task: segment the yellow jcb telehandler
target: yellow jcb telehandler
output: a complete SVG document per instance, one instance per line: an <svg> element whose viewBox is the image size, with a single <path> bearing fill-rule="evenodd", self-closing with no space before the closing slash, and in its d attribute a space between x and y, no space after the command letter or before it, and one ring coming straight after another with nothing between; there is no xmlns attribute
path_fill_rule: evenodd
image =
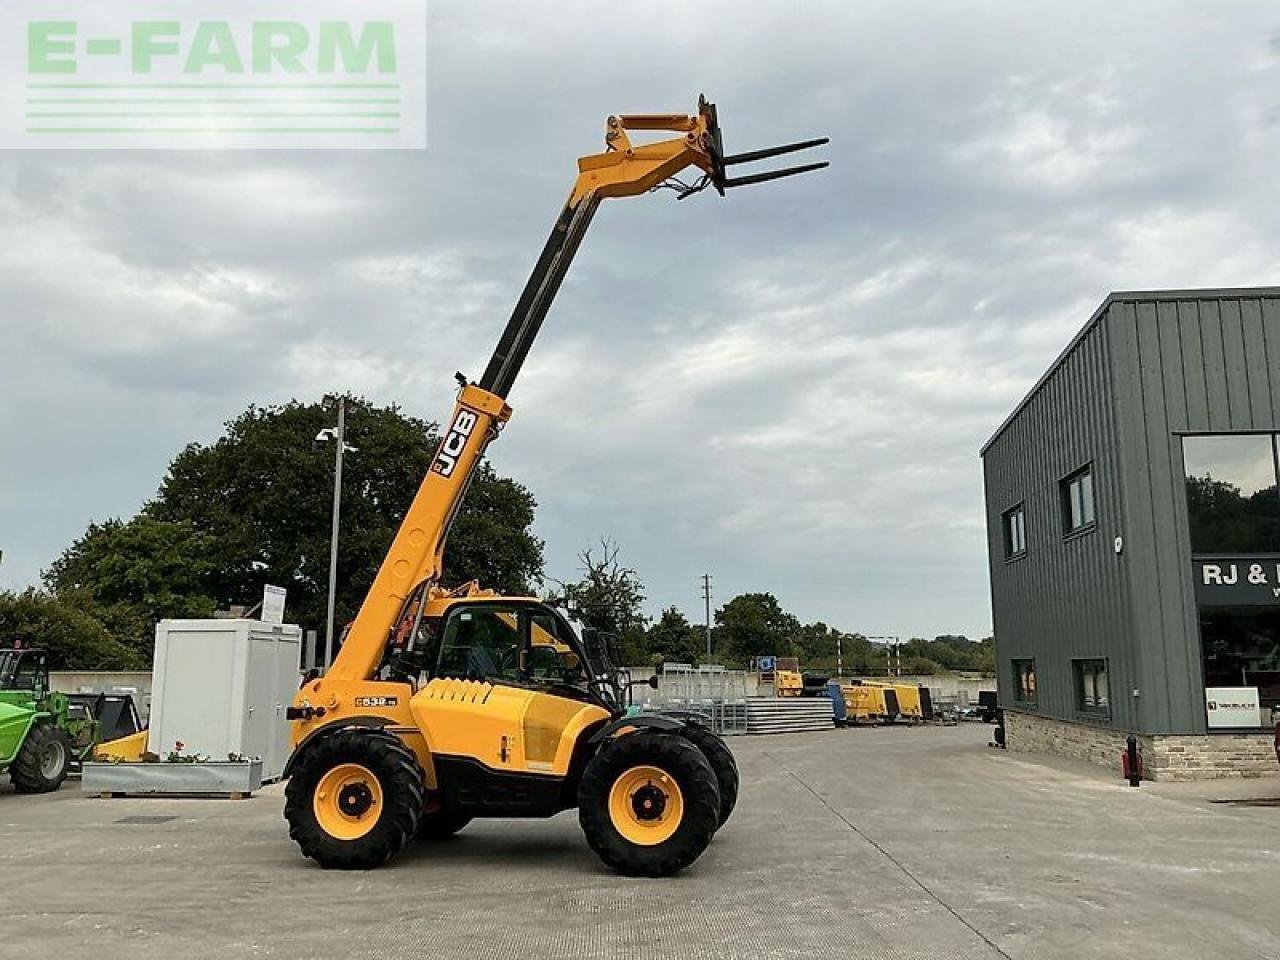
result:
<svg viewBox="0 0 1280 960"><path fill-rule="evenodd" d="M478 463L513 412L505 401L599 202L671 187L682 199L710 185L718 192L825 167L819 163L731 178L727 167L820 145L825 138L726 157L714 105L701 98L696 115L617 115L606 120L605 151L579 159L577 180L481 379L472 383L459 373L459 398L431 466L326 676L305 683L288 710L295 747L287 767L285 819L302 852L327 867L372 868L393 857L413 838L432 840L454 834L474 817L545 817L576 806L588 844L607 864L626 874L671 875L696 860L734 807L739 776L731 753L714 733L680 716L628 715L631 682L604 637L584 630L565 614L533 597L502 597L471 583L449 591L438 585L447 534ZM629 131L672 131L676 137L648 143L632 143ZM690 166L702 175L690 184L676 178Z"/></svg>

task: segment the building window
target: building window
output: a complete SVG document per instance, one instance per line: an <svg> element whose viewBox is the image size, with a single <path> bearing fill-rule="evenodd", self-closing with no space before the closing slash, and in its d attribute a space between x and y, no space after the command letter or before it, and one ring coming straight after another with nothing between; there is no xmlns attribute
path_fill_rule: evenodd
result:
<svg viewBox="0 0 1280 960"><path fill-rule="evenodd" d="M1270 726L1280 720L1280 609L1273 607L1201 607L1199 614L1205 688L1209 689L1228 688L1258 696L1261 725ZM1243 722L1239 725L1256 727L1258 723ZM1237 725L1218 722L1210 726Z"/></svg>
<svg viewBox="0 0 1280 960"><path fill-rule="evenodd" d="M1233 553L1243 554L1280 552L1280 488L1277 483L1277 436L1269 434L1192 435L1183 439L1183 447L1191 552L1200 554Z"/></svg>
<svg viewBox="0 0 1280 960"><path fill-rule="evenodd" d="M1077 471L1061 481L1060 488L1064 534L1070 534L1091 527L1095 524L1095 504L1092 466Z"/></svg>
<svg viewBox="0 0 1280 960"><path fill-rule="evenodd" d="M1012 663L1014 700L1019 703L1035 705L1036 700L1037 688L1035 666L1034 659L1014 659Z"/></svg>
<svg viewBox="0 0 1280 960"><path fill-rule="evenodd" d="M1002 525L1004 542L1005 558L1010 559L1018 557L1026 553L1025 509L1023 504L1019 504L1002 514Z"/></svg>
<svg viewBox="0 0 1280 960"><path fill-rule="evenodd" d="M1079 659L1073 661L1076 695L1076 708L1081 713L1106 717L1110 715L1108 666L1106 659Z"/></svg>

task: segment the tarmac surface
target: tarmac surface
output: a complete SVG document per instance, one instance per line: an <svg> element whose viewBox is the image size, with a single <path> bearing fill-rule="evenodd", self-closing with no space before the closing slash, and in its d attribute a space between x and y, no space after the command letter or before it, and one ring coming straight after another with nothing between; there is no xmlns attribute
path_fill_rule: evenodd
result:
<svg viewBox="0 0 1280 960"><path fill-rule="evenodd" d="M0 906L0 956L78 958L506 958L992 958L1280 958L1280 779L1127 787L1116 773L1080 764L1005 753L985 746L991 728L973 724L956 727L868 729L731 739L745 782L738 810L697 864L675 879L639 880L617 877L600 864L584 843L573 811L547 821L476 821L449 843L413 847L387 867L368 873L325 872L300 856L286 834L279 785L246 800L104 800L85 796L71 780L56 794L27 798L0 787L0 867L9 884Z"/></svg>

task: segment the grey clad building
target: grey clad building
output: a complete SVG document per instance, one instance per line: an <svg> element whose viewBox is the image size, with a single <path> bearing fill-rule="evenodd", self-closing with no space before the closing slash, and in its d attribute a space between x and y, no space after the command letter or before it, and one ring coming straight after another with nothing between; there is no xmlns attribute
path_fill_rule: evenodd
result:
<svg viewBox="0 0 1280 960"><path fill-rule="evenodd" d="M1113 293L1100 307L982 449L998 680L1009 749L1058 752L1116 768L1127 736L1138 736L1147 776L1163 780L1276 772L1273 732L1280 702L1280 288Z"/></svg>

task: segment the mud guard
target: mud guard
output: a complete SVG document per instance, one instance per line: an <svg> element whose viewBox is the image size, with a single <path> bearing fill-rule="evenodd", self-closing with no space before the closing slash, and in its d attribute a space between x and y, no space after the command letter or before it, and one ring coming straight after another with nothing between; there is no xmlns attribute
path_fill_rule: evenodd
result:
<svg viewBox="0 0 1280 960"><path fill-rule="evenodd" d="M607 724L597 731L590 739L589 743L596 744L626 728L642 728L653 729L670 732L678 732L684 729L688 723L682 720L672 716L660 714L643 714L635 716L619 718Z"/></svg>
<svg viewBox="0 0 1280 960"><path fill-rule="evenodd" d="M374 716L355 716L332 721L315 729L296 745L292 751L281 775L281 779L289 779L296 759L304 748L322 738L351 727L380 728L394 724L389 718Z"/></svg>

